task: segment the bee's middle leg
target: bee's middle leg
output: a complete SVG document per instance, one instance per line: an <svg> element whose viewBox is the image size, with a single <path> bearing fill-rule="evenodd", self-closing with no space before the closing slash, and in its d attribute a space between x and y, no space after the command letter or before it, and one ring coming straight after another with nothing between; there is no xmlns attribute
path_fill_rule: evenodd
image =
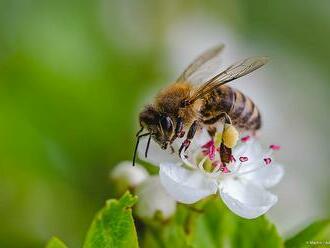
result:
<svg viewBox="0 0 330 248"><path fill-rule="evenodd" d="M198 121L194 121L190 127L187 135L185 140L184 141L181 145L180 150L179 148L179 152L180 156L182 151L186 151L190 145L191 143L191 141L195 135L197 130L199 126Z"/></svg>

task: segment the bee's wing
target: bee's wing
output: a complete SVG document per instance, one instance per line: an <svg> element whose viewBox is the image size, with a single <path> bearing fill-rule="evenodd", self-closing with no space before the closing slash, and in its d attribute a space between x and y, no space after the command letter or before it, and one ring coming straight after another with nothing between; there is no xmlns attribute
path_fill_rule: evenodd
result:
<svg viewBox="0 0 330 248"><path fill-rule="evenodd" d="M205 82L204 84L200 86L188 100L188 102L193 102L209 93L216 88L222 85L239 78L252 72L267 63L268 59L267 57L252 57L243 60L234 64L230 66L226 69Z"/></svg>
<svg viewBox="0 0 330 248"><path fill-rule="evenodd" d="M176 82L185 81L186 81L193 84L199 84L205 82L205 79L210 78L210 76L214 75L214 71L219 70L220 61L219 60L219 56L222 51L224 47L224 44L220 44L216 46L209 49L205 51L196 58L184 71L179 77Z"/></svg>

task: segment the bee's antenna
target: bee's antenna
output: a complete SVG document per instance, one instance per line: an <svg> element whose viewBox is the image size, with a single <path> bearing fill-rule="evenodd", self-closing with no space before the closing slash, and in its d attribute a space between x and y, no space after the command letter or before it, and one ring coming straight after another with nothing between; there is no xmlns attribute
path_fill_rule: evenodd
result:
<svg viewBox="0 0 330 248"><path fill-rule="evenodd" d="M136 136L137 138L136 144L135 147L133 158L133 164L131 165L135 166L136 156L138 147L140 140L140 138L145 136L150 135L150 133L140 134L142 132L143 128L140 130L139 131Z"/></svg>
<svg viewBox="0 0 330 248"><path fill-rule="evenodd" d="M131 165L135 166L136 155L139 142L139 138L137 138L137 141L135 147L133 158L133 164Z"/></svg>
<svg viewBox="0 0 330 248"><path fill-rule="evenodd" d="M145 128L142 126L140 130L136 133L136 137L138 137L143 130Z"/></svg>
<svg viewBox="0 0 330 248"><path fill-rule="evenodd" d="M147 156L150 144L151 138L151 133L150 133L147 144L145 152L145 156L147 159Z"/></svg>

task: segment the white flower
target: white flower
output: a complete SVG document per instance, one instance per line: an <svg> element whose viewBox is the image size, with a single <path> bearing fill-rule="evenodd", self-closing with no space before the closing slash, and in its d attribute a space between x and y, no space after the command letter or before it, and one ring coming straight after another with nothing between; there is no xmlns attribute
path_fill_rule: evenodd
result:
<svg viewBox="0 0 330 248"><path fill-rule="evenodd" d="M118 164L118 165L114 167L110 174L111 179L120 181L126 185L130 187L135 187L142 182L148 177L149 177L149 174L146 169L142 166L138 164L135 165L137 166L132 167L132 162L128 161L123 161Z"/></svg>
<svg viewBox="0 0 330 248"><path fill-rule="evenodd" d="M191 204L210 195L218 193L221 198L231 211L240 216L248 219L255 218L267 212L277 201L277 196L267 191L267 188L272 187L280 181L284 173L282 166L272 161L271 153L280 147L273 145L268 149L265 152L260 145L254 138L247 136L242 138L238 145L233 148L231 162L227 164L220 163L219 154L215 148L213 139L203 144L206 136L205 132L195 141L196 146L188 148L188 154L182 154L181 159L174 160L174 154L170 156L171 161L169 162L164 158L158 164L160 168L159 174L161 182L167 191L176 201L188 204ZM150 153L149 158L154 161L159 155L159 153ZM164 151L161 151L162 157L164 156ZM157 145L152 148L157 150Z"/></svg>
<svg viewBox="0 0 330 248"><path fill-rule="evenodd" d="M136 206L136 213L139 217L144 218L153 218L155 214L159 211L164 219L168 218L174 214L176 210L176 201L172 197L168 195L160 181L159 176L151 176L147 179L137 187L135 192L138 197L138 202Z"/></svg>
<svg viewBox="0 0 330 248"><path fill-rule="evenodd" d="M136 205L135 211L136 215L142 218L151 218L157 213L155 212L160 212L164 219L168 218L175 213L176 209L176 201L171 197L167 193L160 182L159 176L150 176L146 169L142 165L136 164L133 168L132 162L128 161L124 161L115 166L114 169L111 171L110 176L113 180L117 182L118 190L125 191L129 187L133 189L135 193L138 197L138 201Z"/></svg>

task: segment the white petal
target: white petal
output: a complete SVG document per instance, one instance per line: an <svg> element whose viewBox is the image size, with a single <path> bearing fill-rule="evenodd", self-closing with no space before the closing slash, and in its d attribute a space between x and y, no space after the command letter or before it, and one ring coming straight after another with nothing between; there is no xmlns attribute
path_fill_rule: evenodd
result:
<svg viewBox="0 0 330 248"><path fill-rule="evenodd" d="M195 135L193 144L191 145L197 144L195 145L199 148L211 140L211 137L208 132L206 128L203 128Z"/></svg>
<svg viewBox="0 0 330 248"><path fill-rule="evenodd" d="M139 164L135 164L134 168L131 161L124 161L115 166L111 173L110 172L110 177L115 180L119 180L131 187L135 187L136 186L145 180L149 175L146 169L140 165Z"/></svg>
<svg viewBox="0 0 330 248"><path fill-rule="evenodd" d="M253 142L250 146L248 150L246 155L258 159L262 156L264 152L263 148L260 144L260 143L257 142Z"/></svg>
<svg viewBox="0 0 330 248"><path fill-rule="evenodd" d="M260 143L255 140L250 140L252 141L248 143L248 147L246 150L241 156L248 157L249 160L246 163L246 164L253 163L259 160L261 160L263 159L262 154L263 156L263 151L261 146Z"/></svg>
<svg viewBox="0 0 330 248"><path fill-rule="evenodd" d="M252 139L247 142L242 142L237 148L233 150L233 155L236 159L236 162L239 163L239 158L242 157L246 157L249 159L245 162L243 162L241 167L240 168L240 173L252 170L264 165L264 161L263 158L264 152L259 142L258 142L254 139Z"/></svg>
<svg viewBox="0 0 330 248"><path fill-rule="evenodd" d="M276 196L265 190L261 187L257 185L251 183L245 180L232 179L228 179L221 182L220 188L219 192L221 197L228 208L236 214L244 218L250 219L255 218L267 212L277 201L277 196Z"/></svg>
<svg viewBox="0 0 330 248"><path fill-rule="evenodd" d="M173 155L170 151L170 149L164 150L155 142L152 139L150 143L147 159L145 156L145 153L148 137L145 137L140 140L140 143L138 149L138 154L140 159L148 162L158 167L160 163L165 161L167 162L171 162L176 163L181 161L177 153L173 153Z"/></svg>
<svg viewBox="0 0 330 248"><path fill-rule="evenodd" d="M259 185L264 187L267 188L275 186L282 178L284 174L284 170L282 166L278 164L274 163L269 164L271 165L265 165L263 164L261 168L253 172L246 174L242 175L241 177L251 181L252 182Z"/></svg>
<svg viewBox="0 0 330 248"><path fill-rule="evenodd" d="M243 155L247 150L249 148L249 144L246 142L240 142L233 148L232 153L232 155L237 159L242 156L243 156Z"/></svg>
<svg viewBox="0 0 330 248"><path fill-rule="evenodd" d="M159 210L165 219L169 217L175 213L176 207L176 203L174 199L168 195L163 187L160 182L159 176L151 176L136 188L136 194L138 197L138 201L136 207L136 213L139 217L144 218L150 218L154 217L155 213Z"/></svg>
<svg viewBox="0 0 330 248"><path fill-rule="evenodd" d="M215 194L217 190L217 184L215 180L209 178L201 172L197 170L193 171L182 167L178 165L169 163L162 163L160 166L160 178L163 185L166 190L172 197L178 201L183 203L190 204L196 202L201 199L212 194Z"/></svg>

